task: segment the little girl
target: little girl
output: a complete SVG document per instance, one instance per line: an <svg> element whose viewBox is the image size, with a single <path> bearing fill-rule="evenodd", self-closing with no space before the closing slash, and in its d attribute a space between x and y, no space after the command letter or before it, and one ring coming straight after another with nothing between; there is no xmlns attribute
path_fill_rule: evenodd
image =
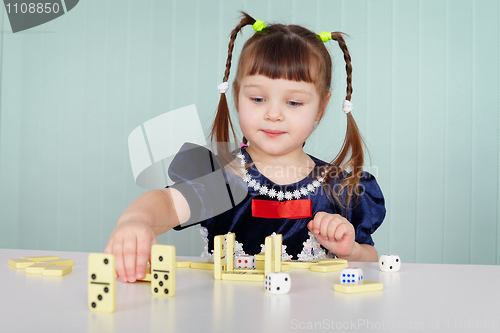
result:
<svg viewBox="0 0 500 333"><path fill-rule="evenodd" d="M204 148L186 144L169 167L169 176L177 185L165 189L146 192L135 200L119 219L104 252L115 254L117 274L123 282L132 282L143 278L150 253L151 245L157 243L156 236L173 228L180 229L200 223L207 242L207 255L213 248L213 236L232 232L236 234L238 253L251 255L261 252L265 237L274 233L283 235L283 256L292 259L306 260L335 256L353 261L377 261L378 257L371 235L381 224L385 216L384 198L373 176L363 171L363 142L351 112L351 58L341 33L314 33L300 26L276 24L268 26L244 13L242 20L231 33L227 63L223 82L218 88L221 93L217 114L212 129L212 141L217 143L217 156ZM347 75L347 92L343 107L347 120L346 136L340 151L334 160L327 163L305 153L303 149L306 140L322 119L331 96L330 92L332 61L324 43L331 39L338 43L344 55ZM225 95L227 90L233 47L238 31L251 24L256 32L243 46L233 87L233 95L241 130L244 136L241 148L231 151L225 143L230 142L230 131L236 140ZM214 174L217 170L221 171L222 186L211 180L205 181L201 176ZM223 198L230 199L230 208L220 209ZM242 199L235 199L236 193L242 187L245 193Z"/></svg>

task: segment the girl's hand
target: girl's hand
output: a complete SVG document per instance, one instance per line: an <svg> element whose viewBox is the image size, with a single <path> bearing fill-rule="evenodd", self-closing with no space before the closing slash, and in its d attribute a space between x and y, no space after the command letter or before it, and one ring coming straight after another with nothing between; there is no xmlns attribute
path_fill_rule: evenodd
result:
<svg viewBox="0 0 500 333"><path fill-rule="evenodd" d="M331 214L324 212L317 212L312 220L308 223L307 227L316 238L320 244L339 257L347 257L352 254L355 246L355 231L353 225L346 219L340 215L336 214Z"/></svg>
<svg viewBox="0 0 500 333"><path fill-rule="evenodd" d="M128 221L119 224L110 236L109 240L104 252L115 255L116 261L116 271L122 282L133 282L144 279L148 261L150 258L151 246L158 243L155 235L150 225L144 222Z"/></svg>

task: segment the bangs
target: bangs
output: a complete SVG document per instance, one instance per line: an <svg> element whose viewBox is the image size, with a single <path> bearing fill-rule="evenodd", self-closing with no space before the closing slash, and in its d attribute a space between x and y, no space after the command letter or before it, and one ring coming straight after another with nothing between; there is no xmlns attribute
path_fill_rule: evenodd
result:
<svg viewBox="0 0 500 333"><path fill-rule="evenodd" d="M310 46L302 40L292 35L274 35L250 46L247 53L243 55L240 64L244 64L243 76L250 75L263 75L271 79L285 79L295 81L304 81L310 83L315 83L320 69L320 59Z"/></svg>
<svg viewBox="0 0 500 333"><path fill-rule="evenodd" d="M283 79L300 82L313 83L316 87L321 99L325 99L330 88L332 67L331 57L324 44L314 33L300 26L275 24L268 27L261 32L256 33L245 43L239 60L237 72L233 85L233 93L234 101L238 104L239 85L242 78L246 76L257 75L262 75L272 79Z"/></svg>

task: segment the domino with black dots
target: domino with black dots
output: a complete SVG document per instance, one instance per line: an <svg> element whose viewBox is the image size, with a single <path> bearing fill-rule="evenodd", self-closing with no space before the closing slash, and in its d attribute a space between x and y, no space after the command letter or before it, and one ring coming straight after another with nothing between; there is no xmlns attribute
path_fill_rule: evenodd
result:
<svg viewBox="0 0 500 333"><path fill-rule="evenodd" d="M151 291L153 295L167 297L171 297L175 295L175 270L176 266L175 251L175 247L171 245L164 245L156 244L152 246L151 255Z"/></svg>
<svg viewBox="0 0 500 333"><path fill-rule="evenodd" d="M114 312L116 308L116 279L115 256L111 254L91 253L88 258L88 306L91 311L106 312Z"/></svg>

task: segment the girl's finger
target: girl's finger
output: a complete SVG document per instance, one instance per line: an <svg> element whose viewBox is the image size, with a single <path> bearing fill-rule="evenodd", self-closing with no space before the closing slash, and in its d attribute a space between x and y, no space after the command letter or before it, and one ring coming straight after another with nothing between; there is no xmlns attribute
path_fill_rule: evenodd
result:
<svg viewBox="0 0 500 333"><path fill-rule="evenodd" d="M147 267L147 263L150 257L151 243L148 238L138 239L137 246L137 258L135 274L138 281L144 278L146 269Z"/></svg>
<svg viewBox="0 0 500 333"><path fill-rule="evenodd" d="M126 274L124 266L123 249L123 240L119 241L115 241L113 244L113 251L112 251L115 256L116 272L122 282L127 282Z"/></svg>
<svg viewBox="0 0 500 333"><path fill-rule="evenodd" d="M136 236L132 235L125 239L123 246L124 260L124 264L127 278L128 282L135 282L136 278L136 260L137 240Z"/></svg>

